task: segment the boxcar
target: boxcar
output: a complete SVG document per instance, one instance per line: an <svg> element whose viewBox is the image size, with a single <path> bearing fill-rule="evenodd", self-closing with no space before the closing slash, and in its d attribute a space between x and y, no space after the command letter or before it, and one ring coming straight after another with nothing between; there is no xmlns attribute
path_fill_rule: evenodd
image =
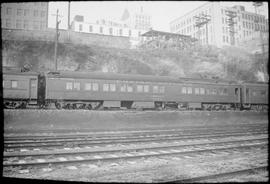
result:
<svg viewBox="0 0 270 184"><path fill-rule="evenodd" d="M45 96L46 104L52 104L54 103L57 108L69 108L73 109L78 108L87 108L89 109L103 107L143 108L157 108L171 107L173 106L177 108L203 108L210 109L231 108L240 105L240 85L226 81L206 80L198 80L183 78L163 77L143 75L129 75L105 73L65 72L51 72L45 75L46 83L46 89Z"/></svg>
<svg viewBox="0 0 270 184"><path fill-rule="evenodd" d="M28 104L32 104L36 105L37 103L37 95L38 89L37 91L38 83L38 73L34 72L7 71L3 71L3 96L4 106L7 108L25 108Z"/></svg>

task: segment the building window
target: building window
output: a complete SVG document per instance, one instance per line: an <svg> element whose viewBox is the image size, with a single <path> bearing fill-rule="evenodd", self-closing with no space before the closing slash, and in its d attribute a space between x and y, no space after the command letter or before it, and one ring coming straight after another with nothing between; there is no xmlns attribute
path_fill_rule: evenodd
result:
<svg viewBox="0 0 270 184"><path fill-rule="evenodd" d="M91 24L89 27L89 32L92 32L93 30L93 26Z"/></svg>
<svg viewBox="0 0 270 184"><path fill-rule="evenodd" d="M78 82L74 82L74 89L79 90L80 90L80 83Z"/></svg>
<svg viewBox="0 0 270 184"><path fill-rule="evenodd" d="M226 36L226 41L228 44L228 36Z"/></svg>
<svg viewBox="0 0 270 184"><path fill-rule="evenodd" d="M66 85L66 90L72 90L72 82L67 82Z"/></svg>
<svg viewBox="0 0 270 184"><path fill-rule="evenodd" d="M91 89L91 83L85 83L85 89L86 91L90 91Z"/></svg>
<svg viewBox="0 0 270 184"><path fill-rule="evenodd" d="M92 85L93 91L98 91L99 87L98 83L93 83Z"/></svg>
<svg viewBox="0 0 270 184"><path fill-rule="evenodd" d="M11 88L17 88L18 86L18 81L12 80L11 81Z"/></svg>
<svg viewBox="0 0 270 184"><path fill-rule="evenodd" d="M22 21L20 20L16 20L16 27L17 29L21 29L22 27Z"/></svg>
<svg viewBox="0 0 270 184"><path fill-rule="evenodd" d="M129 36L131 36L131 30L129 30Z"/></svg>
<svg viewBox="0 0 270 184"><path fill-rule="evenodd" d="M119 29L119 35L122 36L122 29Z"/></svg>
<svg viewBox="0 0 270 184"><path fill-rule="evenodd" d="M225 44L225 36L223 36L223 41Z"/></svg>
<svg viewBox="0 0 270 184"><path fill-rule="evenodd" d="M34 23L33 28L37 30L39 29L39 22L38 21L34 21Z"/></svg>
<svg viewBox="0 0 270 184"><path fill-rule="evenodd" d="M23 12L23 10L21 9L17 9L17 16L22 16Z"/></svg>
<svg viewBox="0 0 270 184"><path fill-rule="evenodd" d="M6 10L6 14L9 15L13 14L12 13L12 9L8 7Z"/></svg>
<svg viewBox="0 0 270 184"><path fill-rule="evenodd" d="M25 9L24 12L24 16L28 16L29 14L29 9Z"/></svg>
<svg viewBox="0 0 270 184"><path fill-rule="evenodd" d="M81 24L79 24L79 31L82 31L83 27L83 25Z"/></svg>
<svg viewBox="0 0 270 184"><path fill-rule="evenodd" d="M38 10L34 10L34 17L37 17L38 15Z"/></svg>
<svg viewBox="0 0 270 184"><path fill-rule="evenodd" d="M7 28L11 28L11 20L10 19L6 19L6 26Z"/></svg>
<svg viewBox="0 0 270 184"><path fill-rule="evenodd" d="M29 29L29 25L28 20L24 20L24 29Z"/></svg>
<svg viewBox="0 0 270 184"><path fill-rule="evenodd" d="M103 27L100 27L100 33L103 33Z"/></svg>
<svg viewBox="0 0 270 184"><path fill-rule="evenodd" d="M113 33L113 29L111 27L109 30L110 35L114 34Z"/></svg>
<svg viewBox="0 0 270 184"><path fill-rule="evenodd" d="M141 34L140 30L138 33L138 36L142 35Z"/></svg>
<svg viewBox="0 0 270 184"><path fill-rule="evenodd" d="M41 11L41 12L40 16L43 17L45 17L46 14L45 11Z"/></svg>

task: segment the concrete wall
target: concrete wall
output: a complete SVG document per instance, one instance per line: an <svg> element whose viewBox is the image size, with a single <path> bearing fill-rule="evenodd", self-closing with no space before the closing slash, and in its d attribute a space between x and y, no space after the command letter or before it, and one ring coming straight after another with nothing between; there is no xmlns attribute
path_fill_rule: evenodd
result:
<svg viewBox="0 0 270 184"><path fill-rule="evenodd" d="M64 43L70 43L86 45L94 45L106 47L125 48L130 48L130 41L128 37L110 36L94 34L86 33L80 33L72 31L68 34L69 33L65 30L59 30L60 33L59 42ZM45 31L32 31L8 29L2 29L2 40L14 40L29 41L33 40L33 41L37 40L44 41L54 41L55 39L55 30L53 29L48 29Z"/></svg>

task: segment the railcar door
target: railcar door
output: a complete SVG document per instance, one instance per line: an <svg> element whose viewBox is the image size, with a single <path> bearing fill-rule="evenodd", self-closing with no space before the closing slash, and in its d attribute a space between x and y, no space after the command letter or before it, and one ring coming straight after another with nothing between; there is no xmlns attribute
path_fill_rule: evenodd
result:
<svg viewBox="0 0 270 184"><path fill-rule="evenodd" d="M30 100L33 99L37 99L37 79L33 78L31 78L30 81L30 88L29 92L30 92L29 96Z"/></svg>
<svg viewBox="0 0 270 184"><path fill-rule="evenodd" d="M250 103L250 89L248 88L246 88L245 93L245 103L248 104Z"/></svg>

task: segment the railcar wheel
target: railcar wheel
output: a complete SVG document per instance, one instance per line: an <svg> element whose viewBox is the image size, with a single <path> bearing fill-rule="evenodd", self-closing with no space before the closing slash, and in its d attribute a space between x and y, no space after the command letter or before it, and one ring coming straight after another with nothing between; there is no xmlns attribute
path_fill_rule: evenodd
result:
<svg viewBox="0 0 270 184"><path fill-rule="evenodd" d="M55 107L58 109L62 109L62 107L61 103L57 102L55 102Z"/></svg>
<svg viewBox="0 0 270 184"><path fill-rule="evenodd" d="M89 110L92 110L92 105L90 104L88 104L86 108Z"/></svg>

